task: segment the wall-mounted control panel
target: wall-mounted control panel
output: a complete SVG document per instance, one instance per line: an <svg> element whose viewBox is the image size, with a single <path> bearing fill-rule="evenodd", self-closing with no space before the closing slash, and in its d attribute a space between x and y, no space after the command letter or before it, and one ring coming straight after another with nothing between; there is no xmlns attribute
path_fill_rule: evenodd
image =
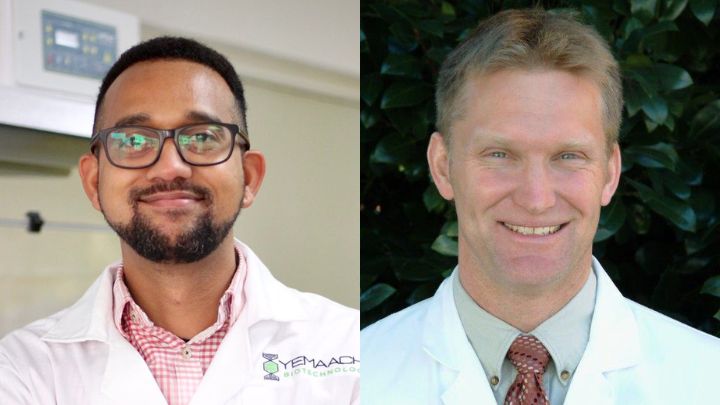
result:
<svg viewBox="0 0 720 405"><path fill-rule="evenodd" d="M63 91L68 95L95 96L102 78L123 51L139 41L139 20L136 16L103 7L74 0L0 0L4 5L2 12L10 11L9 24L0 24L1 36L10 40L0 40L0 57L7 58L12 61L0 83Z"/></svg>
<svg viewBox="0 0 720 405"><path fill-rule="evenodd" d="M117 58L117 29L113 26L80 19L45 10L41 11L43 35L43 57L45 70L101 80Z"/></svg>

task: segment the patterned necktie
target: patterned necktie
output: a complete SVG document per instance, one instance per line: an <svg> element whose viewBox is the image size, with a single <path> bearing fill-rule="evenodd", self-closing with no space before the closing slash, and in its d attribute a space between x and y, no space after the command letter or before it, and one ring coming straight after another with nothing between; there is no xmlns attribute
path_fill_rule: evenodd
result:
<svg viewBox="0 0 720 405"><path fill-rule="evenodd" d="M550 358L548 351L538 339L531 335L521 335L514 340L509 349L507 356L518 372L516 379L510 387L506 396L504 405L549 405L549 399L542 385L544 373Z"/></svg>

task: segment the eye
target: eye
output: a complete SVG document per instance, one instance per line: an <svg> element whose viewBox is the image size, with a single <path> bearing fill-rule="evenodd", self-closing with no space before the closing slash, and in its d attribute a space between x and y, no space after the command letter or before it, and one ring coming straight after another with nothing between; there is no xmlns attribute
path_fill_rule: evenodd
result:
<svg viewBox="0 0 720 405"><path fill-rule="evenodd" d="M498 151L492 151L494 152L490 152L488 156L494 158L505 158L507 157L507 153L506 152Z"/></svg>
<svg viewBox="0 0 720 405"><path fill-rule="evenodd" d="M129 134L121 132L116 132L111 134L111 136L115 141L114 145L118 148L127 150L131 149L136 151L147 148L151 146L151 140L142 134L133 133Z"/></svg>
<svg viewBox="0 0 720 405"><path fill-rule="evenodd" d="M558 157L562 160L567 160L580 159L580 156L578 155L579 154L566 152L567 153L563 153Z"/></svg>

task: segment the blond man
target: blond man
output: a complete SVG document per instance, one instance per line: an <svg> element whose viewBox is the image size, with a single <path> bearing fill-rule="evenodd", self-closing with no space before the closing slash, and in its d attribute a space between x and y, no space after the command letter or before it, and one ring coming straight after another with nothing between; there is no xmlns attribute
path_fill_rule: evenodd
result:
<svg viewBox="0 0 720 405"><path fill-rule="evenodd" d="M481 23L476 31L450 54L441 69L436 92L438 131L431 136L426 157L438 192L456 205L459 229L458 267L432 297L364 329L361 340L363 364L362 398L364 404L699 404L713 401L714 365L720 362L720 341L624 298L591 252L601 208L610 203L620 178L621 162L618 138L622 106L622 91L618 66L606 44L594 30L570 18L535 9L502 12Z"/></svg>

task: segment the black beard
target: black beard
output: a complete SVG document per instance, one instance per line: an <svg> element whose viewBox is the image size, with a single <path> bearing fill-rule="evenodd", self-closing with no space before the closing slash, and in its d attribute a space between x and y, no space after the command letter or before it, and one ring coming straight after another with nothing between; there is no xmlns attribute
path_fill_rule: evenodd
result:
<svg viewBox="0 0 720 405"><path fill-rule="evenodd" d="M167 264L175 264L194 263L206 257L215 250L228 234L239 212L239 210L231 220L217 225L213 224L210 214L206 213L197 219L192 229L177 236L176 243L172 243L169 237L163 234L151 225L149 220L141 214L135 212L130 223L126 225L111 222L106 218L109 225L133 250L146 259L153 262Z"/></svg>
<svg viewBox="0 0 720 405"><path fill-rule="evenodd" d="M106 216L101 204L102 213L110 227L138 254L148 260L156 263L171 264L181 264L197 262L212 253L227 236L240 212L240 205L230 220L217 224L213 223L211 215L208 211L195 220L191 229L179 235L173 243L169 237L153 227L149 219L138 211L138 202L141 197L158 191L191 190L203 198L208 206L212 206L212 197L209 190L188 184L183 181L174 181L170 183L154 185L145 189L135 189L130 192L128 202L132 205L133 215L129 224L114 223Z"/></svg>

